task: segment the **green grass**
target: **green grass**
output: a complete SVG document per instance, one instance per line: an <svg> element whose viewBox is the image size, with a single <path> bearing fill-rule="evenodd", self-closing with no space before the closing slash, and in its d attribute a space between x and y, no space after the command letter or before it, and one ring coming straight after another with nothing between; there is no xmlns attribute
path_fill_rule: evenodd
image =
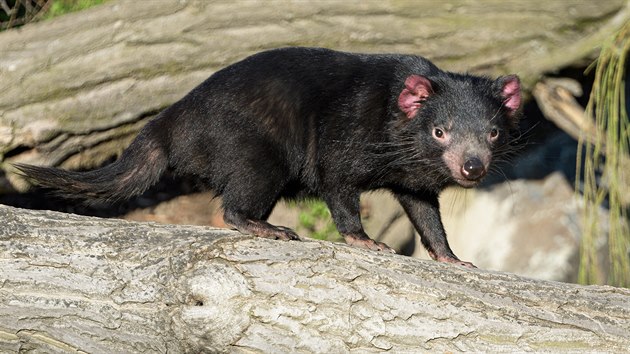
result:
<svg viewBox="0 0 630 354"><path fill-rule="evenodd" d="M595 80L587 111L596 122L597 134L594 144L585 143L586 138L581 139L578 156L584 152L585 158L583 167L578 157L578 170L584 171L584 187L583 198L585 210L583 217L584 233L581 248L580 267L578 281L584 284L599 284L604 283L616 286L630 287L630 235L628 213L630 206L630 149L630 123L626 109L628 93L625 92L626 66L630 49L630 24L626 23L602 48L596 67ZM609 230L607 235L602 235L602 228L600 224L601 207L608 200L608 218ZM605 238L607 242L608 260L600 260L598 254L599 245ZM606 273L605 268L609 268L607 278L603 278ZM577 186L580 183L578 174Z"/></svg>
<svg viewBox="0 0 630 354"><path fill-rule="evenodd" d="M107 0L55 0L52 4L47 12L43 18L48 19L55 17L65 14L82 10L104 3Z"/></svg>
<svg viewBox="0 0 630 354"><path fill-rule="evenodd" d="M339 241L343 239L338 232L332 218L329 210L324 202L319 200L312 200L295 203L300 211L299 216L299 223L298 230L305 232L308 236L316 239L334 241Z"/></svg>
<svg viewBox="0 0 630 354"><path fill-rule="evenodd" d="M28 23L57 17L67 13L78 11L103 3L108 0L59 0L31 2L31 0L9 0L6 3L11 12L16 11L10 16L4 9L0 9L0 31L21 26ZM24 4L30 4L29 8Z"/></svg>

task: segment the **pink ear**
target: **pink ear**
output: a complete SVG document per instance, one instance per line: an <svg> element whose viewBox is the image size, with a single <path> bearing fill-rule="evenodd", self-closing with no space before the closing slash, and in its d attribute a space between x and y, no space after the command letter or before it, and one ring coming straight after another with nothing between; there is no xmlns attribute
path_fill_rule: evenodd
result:
<svg viewBox="0 0 630 354"><path fill-rule="evenodd" d="M502 85L501 94L504 100L503 104L508 110L509 115L513 115L517 111L521 104L521 93L520 82L519 78L515 75L510 75L505 77L500 78Z"/></svg>
<svg viewBox="0 0 630 354"><path fill-rule="evenodd" d="M409 120L415 116L423 101L433 93L431 82L425 77L417 75L410 75L405 81L405 86L399 95L398 102L399 107L406 115Z"/></svg>

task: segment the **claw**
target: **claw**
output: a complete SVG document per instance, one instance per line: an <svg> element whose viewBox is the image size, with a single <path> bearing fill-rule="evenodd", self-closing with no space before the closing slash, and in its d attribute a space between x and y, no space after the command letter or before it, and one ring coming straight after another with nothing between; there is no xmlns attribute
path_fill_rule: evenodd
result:
<svg viewBox="0 0 630 354"><path fill-rule="evenodd" d="M271 239L288 241L291 240L300 240L300 236L291 229L286 227L273 225L261 220L247 220L242 225L235 227L242 233L254 235L258 237Z"/></svg>
<svg viewBox="0 0 630 354"><path fill-rule="evenodd" d="M350 234L344 235L346 243L354 247L362 248L377 251L396 254L395 250L390 247L382 242L375 241L366 236Z"/></svg>
<svg viewBox="0 0 630 354"><path fill-rule="evenodd" d="M300 240L300 236L291 229L286 227L283 227L279 226L281 227L276 227L277 229L276 235L276 239L288 241L289 240Z"/></svg>
<svg viewBox="0 0 630 354"><path fill-rule="evenodd" d="M463 266L469 268L477 268L475 265L470 262L462 261L456 258L451 257L447 256L436 257L436 261L440 262L456 264L456 265Z"/></svg>

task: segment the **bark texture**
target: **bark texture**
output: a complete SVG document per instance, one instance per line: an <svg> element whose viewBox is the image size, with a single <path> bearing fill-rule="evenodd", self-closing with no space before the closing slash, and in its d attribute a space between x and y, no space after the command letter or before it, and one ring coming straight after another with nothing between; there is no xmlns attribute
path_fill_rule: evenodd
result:
<svg viewBox="0 0 630 354"><path fill-rule="evenodd" d="M0 351L72 352L311 352L330 353L391 351L395 352L591 351L622 352L630 348L630 290L610 287L586 286L531 280L510 274L468 269L405 257L350 248L344 245L316 241L288 242L259 239L226 230L189 226L172 226L83 217L53 212L30 211L0 206L0 285Z"/></svg>
<svg viewBox="0 0 630 354"><path fill-rule="evenodd" d="M71 168L92 168L120 153L147 120L182 96L216 70L260 50L290 45L319 46L352 51L413 53L428 57L446 69L494 74L513 72L520 74L527 85L533 84L540 75L586 57L619 25L630 18L628 4L625 0L589 1L455 1L418 3L411 1L337 1L330 2L248 1L123 1L113 1L86 11L0 33L0 154L6 170L9 162L22 162ZM23 189L23 185L11 173L0 179L0 190Z"/></svg>

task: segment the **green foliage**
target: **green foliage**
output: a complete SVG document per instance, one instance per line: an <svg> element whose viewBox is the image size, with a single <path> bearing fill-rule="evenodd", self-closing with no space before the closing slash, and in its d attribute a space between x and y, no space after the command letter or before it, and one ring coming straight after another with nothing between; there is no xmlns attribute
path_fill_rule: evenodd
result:
<svg viewBox="0 0 630 354"><path fill-rule="evenodd" d="M78 11L97 5L104 3L107 0L54 0L51 5L45 16L46 19L55 17L60 16L64 14Z"/></svg>
<svg viewBox="0 0 630 354"><path fill-rule="evenodd" d="M18 27L30 22L34 22L43 19L48 19L62 15L67 13L81 10L103 3L108 0L0 0L3 4L0 7L0 31L5 29Z"/></svg>
<svg viewBox="0 0 630 354"><path fill-rule="evenodd" d="M300 202L298 206L300 210L299 219L299 229L306 232L311 237L316 239L334 241L339 241L342 239L337 231L332 219L330 212L326 205L323 201L318 201L314 200L312 201Z"/></svg>
<svg viewBox="0 0 630 354"><path fill-rule="evenodd" d="M625 91L626 69L630 47L630 23L626 23L609 42L605 43L598 59L595 80L587 111L594 118L597 128L597 133L594 144L586 143L586 138L581 139L580 151L584 151L585 158L583 167L578 159L578 169L584 171L584 191L583 195L585 208L583 223L585 231L582 241L579 277L579 281L584 284L605 283L616 286L630 287L630 235L628 213L630 201L630 122L626 111L628 95ZM603 240L599 223L601 207L608 200L610 229L607 236L609 272L608 279L603 279L604 272L598 258L598 244Z"/></svg>

